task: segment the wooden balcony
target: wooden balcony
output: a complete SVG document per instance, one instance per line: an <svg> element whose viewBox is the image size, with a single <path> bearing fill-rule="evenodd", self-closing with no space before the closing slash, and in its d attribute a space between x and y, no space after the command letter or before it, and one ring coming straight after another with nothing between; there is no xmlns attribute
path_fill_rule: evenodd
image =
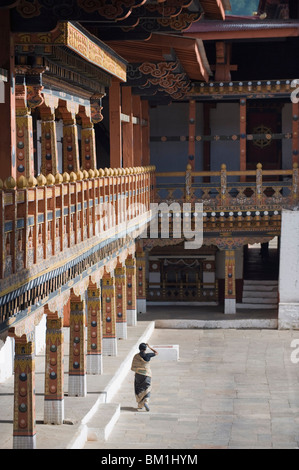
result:
<svg viewBox="0 0 299 470"><path fill-rule="evenodd" d="M48 294L61 288L66 281L79 274L104 256L105 262L109 262L109 252L111 245L115 251L128 238L136 238L150 217L150 205L153 195L153 181L154 167L137 167L139 168L94 170L54 176L50 174L45 178L42 174L36 179L31 176L28 180L22 176L17 183L10 177L4 183L0 180L1 229L0 236L0 324L20 311L24 311Z"/></svg>
<svg viewBox="0 0 299 470"><path fill-rule="evenodd" d="M168 206L177 202L181 208L183 203L190 203L190 209L184 209L192 214L195 210L195 203L203 203L203 229L207 232L218 232L232 230L245 232L254 230L261 231L272 229L280 231L280 219L282 209L292 209L299 205L299 189L298 166L295 162L292 170L262 170L262 165L258 164L255 171L227 171L226 166L222 165L220 171L204 172L191 171L191 165L187 166L186 172L178 172L156 173L155 196L155 203L167 202ZM174 230L174 224L169 231ZM177 222L173 216L173 223ZM175 213L175 205L172 209Z"/></svg>
<svg viewBox="0 0 299 470"><path fill-rule="evenodd" d="M147 300L151 302L218 302L218 281L211 283L205 283L199 280L196 282L181 281L177 282L168 282L163 279L162 283L151 283L147 289Z"/></svg>
<svg viewBox="0 0 299 470"><path fill-rule="evenodd" d="M186 172L172 173L155 173L155 167L95 170L45 177L41 174L37 179L21 177L17 183L11 178L0 184L1 227L0 236L0 324L5 323L12 316L26 311L50 293L61 289L64 284L96 264L109 262L109 257L130 239L134 241L148 224L152 216L152 203L165 202L167 207L175 202L193 217L196 203L203 203L203 237L211 237L209 244L217 237L241 237L242 245L247 236L280 234L281 209L292 209L299 204L299 188L298 167L295 163L293 170L279 170L263 171L260 164L255 171L227 171L224 164L218 172L193 172L188 165ZM169 239L173 237L176 222L181 225L181 218L170 217ZM188 294L202 297L204 286L194 288ZM182 296L184 291L177 293L168 288L169 296ZM159 225L159 238L165 238ZM182 203L190 203L190 209L183 207Z"/></svg>

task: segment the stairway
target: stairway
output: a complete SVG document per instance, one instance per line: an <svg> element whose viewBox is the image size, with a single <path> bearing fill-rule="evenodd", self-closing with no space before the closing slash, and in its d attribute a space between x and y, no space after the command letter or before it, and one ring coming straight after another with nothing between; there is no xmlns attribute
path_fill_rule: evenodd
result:
<svg viewBox="0 0 299 470"><path fill-rule="evenodd" d="M278 300L278 280L244 280L242 302L237 304L237 308L264 309L273 309L277 308Z"/></svg>

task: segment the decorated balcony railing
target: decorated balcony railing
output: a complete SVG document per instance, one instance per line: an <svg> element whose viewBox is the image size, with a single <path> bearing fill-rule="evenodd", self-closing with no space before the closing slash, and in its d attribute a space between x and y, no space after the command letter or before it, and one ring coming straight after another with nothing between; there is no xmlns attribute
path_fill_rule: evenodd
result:
<svg viewBox="0 0 299 470"><path fill-rule="evenodd" d="M257 227L268 226L280 226L280 214L282 209L292 209L299 205L299 181L298 164L294 163L293 170L263 170L262 165L258 164L256 170L244 171L227 171L226 166L222 165L220 171L204 171L200 172L192 171L189 164L185 172L178 172L156 173L155 200L157 204L166 202L170 205L177 202L181 207L183 203L190 203L190 211L194 212L194 203L203 203L203 228L236 227L248 227L253 224ZM184 212L189 210L185 207Z"/></svg>
<svg viewBox="0 0 299 470"><path fill-rule="evenodd" d="M162 281L162 283L152 283L148 285L147 294L147 301L179 302L187 301L196 302L206 301L213 302L218 302L218 281L211 283L205 283L199 280L196 282L172 282Z"/></svg>
<svg viewBox="0 0 299 470"><path fill-rule="evenodd" d="M8 300L7 292L19 290L23 284L36 276L41 276L55 268L55 264L63 259L77 258L90 249L96 250L98 246L126 236L146 224L153 195L154 167L138 167L138 168L94 170L75 173L50 175L26 178L22 176L16 183L13 178L9 178L4 182L0 181L1 228L0 235L0 308L2 299ZM7 305L7 309L15 307Z"/></svg>

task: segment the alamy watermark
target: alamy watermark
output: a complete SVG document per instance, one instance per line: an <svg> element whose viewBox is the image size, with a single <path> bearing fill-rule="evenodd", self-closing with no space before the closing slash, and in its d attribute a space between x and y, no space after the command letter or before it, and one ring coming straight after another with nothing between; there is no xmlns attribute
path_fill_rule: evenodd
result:
<svg viewBox="0 0 299 470"><path fill-rule="evenodd" d="M151 216L148 224L144 224L144 228L139 235L142 239L148 238L153 239L163 238L161 239L185 239L184 246L185 249L199 249L203 244L203 203L197 203L193 204L187 203L180 204L175 202L171 204L163 203L151 203L149 208ZM96 234L100 234L109 230L109 236L116 237L116 231L123 231L128 233L133 220L138 216L149 213L147 207L141 203L134 203L126 207L125 200L120 200L117 211L112 203L104 203L99 205L96 212L99 217L99 220L96 226Z"/></svg>
<svg viewBox="0 0 299 470"><path fill-rule="evenodd" d="M290 346L291 348L295 348L292 352L290 358L291 362L294 364L295 364L299 363L299 339L293 339Z"/></svg>
<svg viewBox="0 0 299 470"><path fill-rule="evenodd" d="M291 94L291 101L292 103L297 104L299 101L299 97L296 95L299 95L299 79L293 79L291 83L291 88L295 88L295 89Z"/></svg>

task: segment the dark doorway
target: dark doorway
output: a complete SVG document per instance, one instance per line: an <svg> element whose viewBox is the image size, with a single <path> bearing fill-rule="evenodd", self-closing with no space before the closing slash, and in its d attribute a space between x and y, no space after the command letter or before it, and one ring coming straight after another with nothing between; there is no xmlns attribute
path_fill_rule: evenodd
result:
<svg viewBox="0 0 299 470"><path fill-rule="evenodd" d="M278 237L276 237L267 244L258 243L254 245L246 245L244 248L244 280L278 280L279 270L279 241Z"/></svg>

